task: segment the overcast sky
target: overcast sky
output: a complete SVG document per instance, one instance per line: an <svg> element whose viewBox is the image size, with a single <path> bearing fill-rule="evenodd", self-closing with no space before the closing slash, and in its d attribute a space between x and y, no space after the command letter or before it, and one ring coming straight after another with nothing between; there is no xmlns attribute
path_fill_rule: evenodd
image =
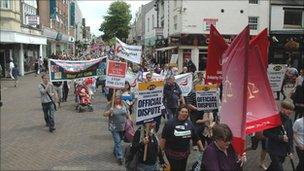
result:
<svg viewBox="0 0 304 171"><path fill-rule="evenodd" d="M104 0L78 0L78 3L82 13L83 17L86 18L86 25L91 27L91 33L96 35L97 36L101 36L101 32L97 29L99 29L100 25L103 21L103 16L107 15L107 11L111 3L115 2L116 1ZM152 0L144 0L146 1L140 0L126 1L126 2L131 5L132 21L134 20L135 14L138 10L141 5L146 4Z"/></svg>

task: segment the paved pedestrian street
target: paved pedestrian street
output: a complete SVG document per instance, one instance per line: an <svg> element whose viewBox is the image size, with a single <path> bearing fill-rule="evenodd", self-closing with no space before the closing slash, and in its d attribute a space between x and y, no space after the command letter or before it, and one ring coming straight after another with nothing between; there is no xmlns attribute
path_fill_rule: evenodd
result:
<svg viewBox="0 0 304 171"><path fill-rule="evenodd" d="M13 82L7 80L1 81L2 87L2 96L3 106L1 109L1 170L125 170L123 166L118 165L113 155L113 144L111 135L107 129L107 121L102 115L103 108L105 107L106 101L104 97L102 97L100 93L96 93L93 102L94 108L94 112L89 112L79 113L75 111L75 106L73 90L69 92L68 102L62 104L62 107L57 111L55 116L56 130L54 133L50 133L45 125L42 112L38 89L38 85L41 79L31 74L22 77L18 88L13 87ZM259 155L260 149L246 153L248 160L245 165L245 170L262 170L258 167ZM188 163L188 169L192 165L198 153L194 151L189 158ZM284 161L286 170L291 170L289 159Z"/></svg>

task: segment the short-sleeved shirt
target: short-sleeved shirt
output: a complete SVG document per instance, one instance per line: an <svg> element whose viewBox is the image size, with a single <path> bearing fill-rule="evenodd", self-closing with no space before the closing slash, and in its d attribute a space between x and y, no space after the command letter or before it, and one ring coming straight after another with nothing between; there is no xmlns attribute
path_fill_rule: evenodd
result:
<svg viewBox="0 0 304 171"><path fill-rule="evenodd" d="M198 139L195 129L191 121L187 120L183 121L178 120L175 116L174 118L170 119L165 125L162 132L162 138L166 140L165 146L165 150L169 150L177 152L185 152L189 150L190 148L190 141L191 139L196 143Z"/></svg>
<svg viewBox="0 0 304 171"><path fill-rule="evenodd" d="M113 112L113 114L109 116L109 120L108 125L109 131L124 131L124 129L127 117L127 110L123 105L121 109L118 109L114 107ZM107 109L108 111L111 107L111 102L109 105L108 103Z"/></svg>
<svg viewBox="0 0 304 171"><path fill-rule="evenodd" d="M181 89L180 88L177 83L172 84L174 85L165 84L164 89L164 98L165 106L169 108L178 108L178 103L180 96L182 93Z"/></svg>
<svg viewBox="0 0 304 171"><path fill-rule="evenodd" d="M294 136L296 146L300 145L303 146L304 146L304 121L303 117L298 119L297 119L294 124L293 126Z"/></svg>
<svg viewBox="0 0 304 171"><path fill-rule="evenodd" d="M188 95L186 98L186 101L187 105L191 104L192 105L196 107L197 107L196 96L196 92L192 90ZM190 111L190 118L193 123L194 125L198 119L202 119L204 112L202 111Z"/></svg>

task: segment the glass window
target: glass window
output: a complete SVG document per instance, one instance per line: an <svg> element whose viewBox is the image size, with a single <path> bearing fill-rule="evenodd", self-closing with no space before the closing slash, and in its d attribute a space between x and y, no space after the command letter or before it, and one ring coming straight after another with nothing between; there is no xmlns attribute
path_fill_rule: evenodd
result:
<svg viewBox="0 0 304 171"><path fill-rule="evenodd" d="M250 30L257 30L258 28L258 17L249 17L249 21L248 22Z"/></svg>
<svg viewBox="0 0 304 171"><path fill-rule="evenodd" d="M12 0L1 0L0 3L0 8L7 9L11 8L10 7L10 1Z"/></svg>
<svg viewBox="0 0 304 171"><path fill-rule="evenodd" d="M249 0L249 4L258 4L258 0Z"/></svg>
<svg viewBox="0 0 304 171"><path fill-rule="evenodd" d="M155 25L154 26L155 18L154 20L154 15L152 15L152 29L153 29Z"/></svg>
<svg viewBox="0 0 304 171"><path fill-rule="evenodd" d="M284 11L284 26L287 27L303 27L303 18L302 20L303 14L303 10L293 10L289 9Z"/></svg>
<svg viewBox="0 0 304 171"><path fill-rule="evenodd" d="M177 15L175 15L173 19L174 21L174 29L177 30Z"/></svg>

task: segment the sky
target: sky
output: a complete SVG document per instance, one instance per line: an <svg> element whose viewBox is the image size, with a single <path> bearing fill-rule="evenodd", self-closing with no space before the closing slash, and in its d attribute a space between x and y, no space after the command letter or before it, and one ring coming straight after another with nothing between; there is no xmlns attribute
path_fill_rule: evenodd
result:
<svg viewBox="0 0 304 171"><path fill-rule="evenodd" d="M103 21L103 16L107 15L107 11L111 3L112 3L116 1L106 0L78 0L78 4L82 13L84 19L85 17L86 21L86 25L91 27L91 34L93 34L100 37L101 33L99 30L100 25ZM134 21L134 17L140 6L146 4L153 0L131 0L133 1L126 0L127 3L131 5L130 9L132 14L132 20L130 21Z"/></svg>

